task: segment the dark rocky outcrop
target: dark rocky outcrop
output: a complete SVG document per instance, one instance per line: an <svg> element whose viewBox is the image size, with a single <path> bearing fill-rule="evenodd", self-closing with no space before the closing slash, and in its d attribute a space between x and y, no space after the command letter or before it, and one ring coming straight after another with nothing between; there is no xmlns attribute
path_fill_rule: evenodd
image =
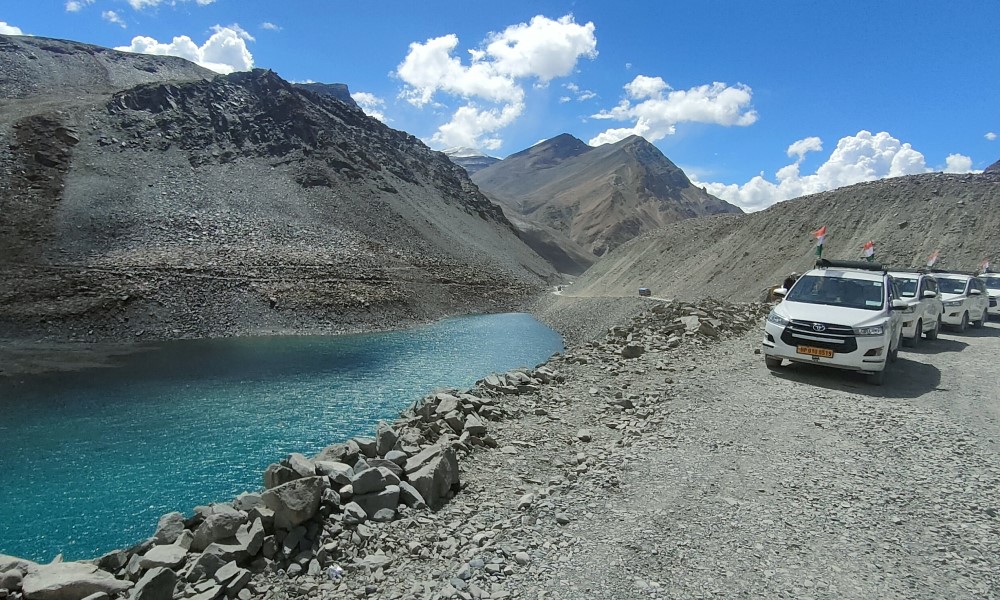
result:
<svg viewBox="0 0 1000 600"><path fill-rule="evenodd" d="M310 82L312 83L297 83L293 84L296 88L309 91L318 94L329 96L356 108L359 108L356 102L351 95L347 84L337 83L328 84L326 83Z"/></svg>

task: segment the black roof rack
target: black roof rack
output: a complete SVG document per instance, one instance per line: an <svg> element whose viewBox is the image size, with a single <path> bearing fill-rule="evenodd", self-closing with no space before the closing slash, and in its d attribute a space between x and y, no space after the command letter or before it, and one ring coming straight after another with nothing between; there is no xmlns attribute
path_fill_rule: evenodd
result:
<svg viewBox="0 0 1000 600"><path fill-rule="evenodd" d="M862 261L828 260L820 258L816 262L816 268L847 268L883 272L886 270L881 263Z"/></svg>

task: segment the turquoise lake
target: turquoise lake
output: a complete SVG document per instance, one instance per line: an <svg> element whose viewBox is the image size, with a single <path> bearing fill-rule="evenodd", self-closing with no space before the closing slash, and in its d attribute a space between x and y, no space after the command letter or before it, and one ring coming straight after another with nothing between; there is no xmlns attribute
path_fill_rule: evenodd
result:
<svg viewBox="0 0 1000 600"><path fill-rule="evenodd" d="M490 373L539 364L563 348L560 336L525 313L461 317L405 331L345 336L239 338L166 342L153 350L124 356L112 367L0 381L0 552L46 562L62 551L67 560L88 558L139 542L153 533L159 515L176 510L190 515L196 505L229 501L241 492L261 489L263 468L291 452L314 453L325 446L360 435L372 435L379 419L391 420L414 401L438 388L466 388Z"/></svg>

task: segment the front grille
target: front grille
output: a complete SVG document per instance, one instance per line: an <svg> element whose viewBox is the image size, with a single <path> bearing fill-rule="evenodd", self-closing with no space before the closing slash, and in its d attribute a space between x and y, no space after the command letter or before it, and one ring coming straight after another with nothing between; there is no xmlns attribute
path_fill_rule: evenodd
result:
<svg viewBox="0 0 1000 600"><path fill-rule="evenodd" d="M995 297L990 297L989 302L989 307L994 308L997 306L997 298Z"/></svg>
<svg viewBox="0 0 1000 600"><path fill-rule="evenodd" d="M784 343L791 346L803 345L832 350L836 353L849 353L857 350L857 343L853 328L834 324L793 320L786 327L782 333L781 338ZM823 327L823 331L816 331L813 325L819 325Z"/></svg>

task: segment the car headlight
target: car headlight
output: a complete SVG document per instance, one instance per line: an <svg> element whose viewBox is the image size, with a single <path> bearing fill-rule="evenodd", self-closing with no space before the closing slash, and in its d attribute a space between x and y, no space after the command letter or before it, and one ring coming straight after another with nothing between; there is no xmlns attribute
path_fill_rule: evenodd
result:
<svg viewBox="0 0 1000 600"><path fill-rule="evenodd" d="M880 336L884 334L885 330L884 324L875 325L864 327L853 327L856 336Z"/></svg>
<svg viewBox="0 0 1000 600"><path fill-rule="evenodd" d="M771 323L782 327L786 326L790 322L786 319L777 314L773 309L767 316L766 320Z"/></svg>
<svg viewBox="0 0 1000 600"><path fill-rule="evenodd" d="M903 313L907 313L911 314L915 312L916 310L916 305L912 304L911 304L901 311Z"/></svg>
<svg viewBox="0 0 1000 600"><path fill-rule="evenodd" d="M963 301L961 300L951 300L953 301L948 301L944 303L945 306L950 307L958 307L962 305Z"/></svg>

